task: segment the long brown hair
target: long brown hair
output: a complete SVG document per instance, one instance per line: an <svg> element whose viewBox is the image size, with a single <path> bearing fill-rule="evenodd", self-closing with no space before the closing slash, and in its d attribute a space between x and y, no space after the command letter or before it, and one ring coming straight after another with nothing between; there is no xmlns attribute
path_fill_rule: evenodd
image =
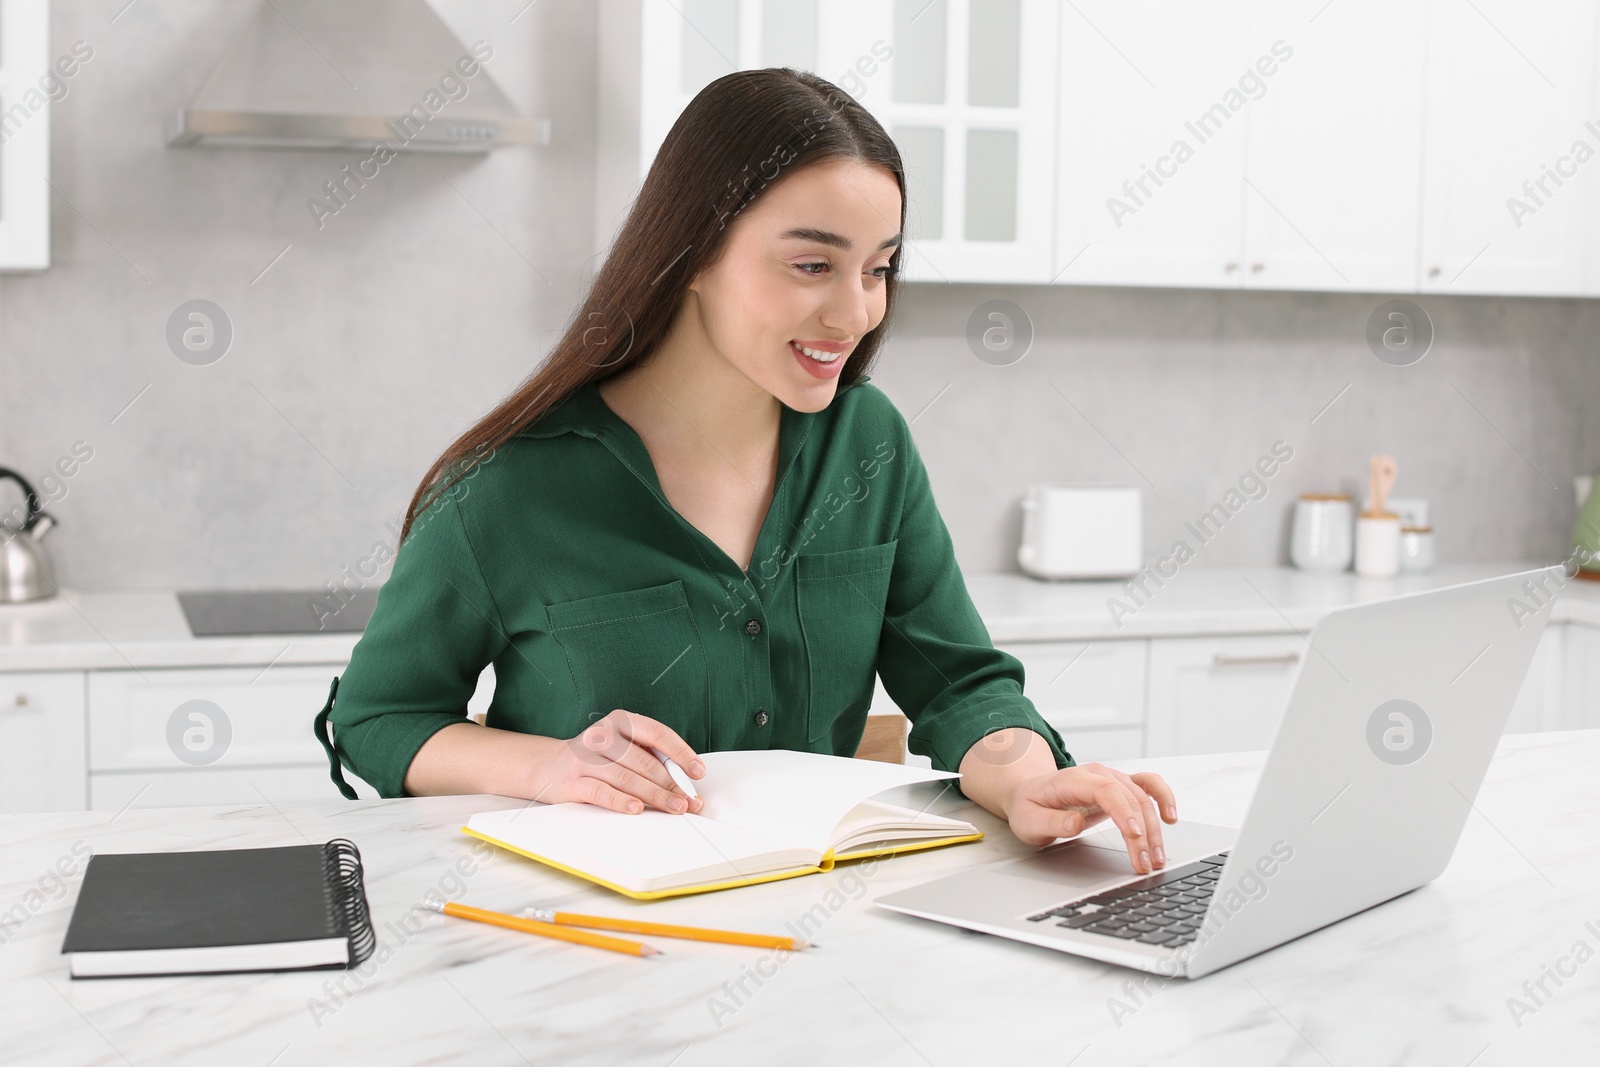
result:
<svg viewBox="0 0 1600 1067"><path fill-rule="evenodd" d="M716 260L726 243L729 223L776 182L808 165L843 158L892 171L901 193L900 232L904 232L905 178L898 149L879 123L850 94L815 74L786 67L727 74L703 88L681 113L664 140L625 221L577 313L547 359L510 396L453 442L430 468L411 499L399 539L403 543L415 519L438 497L422 498L437 483L439 494L580 387L619 374L649 355L668 330L694 277ZM902 245L895 251L887 277L884 320L861 339L840 374L840 389L868 371L888 327L895 302Z"/></svg>

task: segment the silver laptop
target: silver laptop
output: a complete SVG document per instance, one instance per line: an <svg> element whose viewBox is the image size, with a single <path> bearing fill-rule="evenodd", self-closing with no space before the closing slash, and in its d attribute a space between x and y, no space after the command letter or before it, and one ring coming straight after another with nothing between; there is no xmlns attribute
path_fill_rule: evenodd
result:
<svg viewBox="0 0 1600 1067"><path fill-rule="evenodd" d="M875 899L883 908L1171 977L1200 977L1424 885L1445 870L1548 619L1550 603L1567 579L1561 565L1335 609L1315 625L1243 825L1237 829L1181 821L1162 828L1168 865L1146 877L1133 874L1121 837L1108 823L1020 858L976 868Z"/></svg>

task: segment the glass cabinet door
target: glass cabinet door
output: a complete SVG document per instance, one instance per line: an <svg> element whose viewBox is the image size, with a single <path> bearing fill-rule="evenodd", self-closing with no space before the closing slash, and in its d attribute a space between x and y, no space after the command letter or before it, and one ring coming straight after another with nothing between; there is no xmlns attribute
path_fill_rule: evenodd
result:
<svg viewBox="0 0 1600 1067"><path fill-rule="evenodd" d="M1033 0L890 0L883 27L892 49L887 90L862 99L896 139L908 174L907 251L902 263L906 280L961 282L984 281L1049 282L1054 230L1054 192L1051 179L1056 134L1055 67L1057 5Z"/></svg>
<svg viewBox="0 0 1600 1067"><path fill-rule="evenodd" d="M906 280L1049 282L1053 237L1056 5L1046 0L747 0L641 0L640 158L645 169L671 126L693 95L712 80L736 70L782 65L811 70L837 84L871 111L895 139L908 172L907 250L902 263Z"/></svg>

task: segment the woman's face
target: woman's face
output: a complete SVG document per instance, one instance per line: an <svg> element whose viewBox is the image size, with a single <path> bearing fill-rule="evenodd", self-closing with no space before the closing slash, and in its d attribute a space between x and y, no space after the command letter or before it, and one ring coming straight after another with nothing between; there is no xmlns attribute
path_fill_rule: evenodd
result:
<svg viewBox="0 0 1600 1067"><path fill-rule="evenodd" d="M784 175L752 206L735 217L721 257L693 281L700 326L715 352L784 404L800 411L818 411L832 402L839 372L866 334L879 325L886 311L886 273L900 239L901 195L891 172L853 161L827 161ZM816 360L795 345L838 358L829 363Z"/></svg>

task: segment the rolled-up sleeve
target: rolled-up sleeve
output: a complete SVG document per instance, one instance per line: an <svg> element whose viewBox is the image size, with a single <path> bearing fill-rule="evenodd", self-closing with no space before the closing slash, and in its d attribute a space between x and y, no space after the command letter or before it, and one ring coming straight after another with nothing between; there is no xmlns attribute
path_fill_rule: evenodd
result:
<svg viewBox="0 0 1600 1067"><path fill-rule="evenodd" d="M886 692L911 721L909 750L929 757L935 769L955 771L971 746L989 733L1014 726L1032 730L1047 741L1058 768L1075 765L1058 732L1044 720L1023 692L1024 670L1019 659L995 647L969 595L955 557L952 539L936 506L925 468L907 427L898 439L905 491L879 653L878 670Z"/></svg>
<svg viewBox="0 0 1600 1067"><path fill-rule="evenodd" d="M438 729L466 720L466 709L482 672L507 644L506 630L471 543L457 495L467 486L464 480L435 499L418 517L398 553L389 579L380 589L373 615L323 713L334 728L329 755L372 785L384 797L405 797L403 781L415 753ZM318 725L318 737L327 748L330 744Z"/></svg>

